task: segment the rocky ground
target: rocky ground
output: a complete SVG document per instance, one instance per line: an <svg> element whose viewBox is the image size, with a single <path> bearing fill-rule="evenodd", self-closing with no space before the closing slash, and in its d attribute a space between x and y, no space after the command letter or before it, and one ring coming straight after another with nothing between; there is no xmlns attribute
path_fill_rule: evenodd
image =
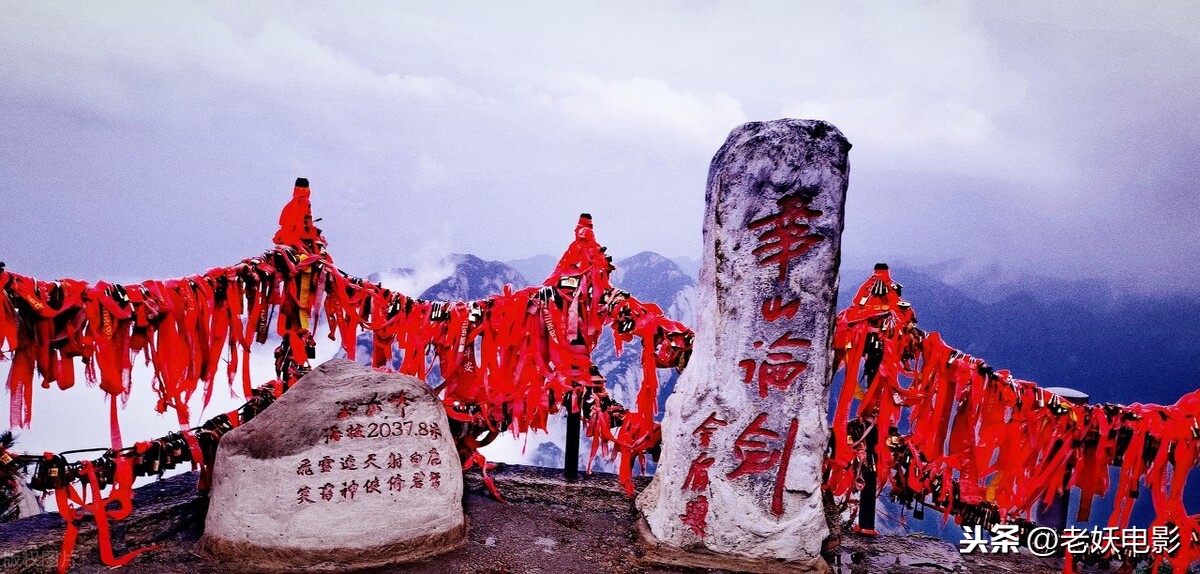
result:
<svg viewBox="0 0 1200 574"><path fill-rule="evenodd" d="M466 507L470 522L467 546L459 551L420 563L385 570L390 573L468 574L551 573L576 574L627 573L682 573L690 571L641 565L633 535L633 514L630 503L612 475L595 475L570 483L563 480L559 471L524 467L510 467L495 473L496 481L510 503L505 505L485 495L477 475L468 476ZM202 527L207 500L195 492L196 475L191 473L163 480L137 491L134 515L113 530L118 553L150 543L162 544L160 549L140 556L122 570L128 574L159 573L214 574L234 571L226 565L208 562L191 553ZM1024 556L1001 558L960 555L951 544L921 535L873 538L845 537L833 561L833 571L842 574L905 573L1060 573L1060 562ZM55 513L0 525L0 572L52 572L63 533L63 521ZM89 574L111 571L99 563L94 524L82 527L71 571ZM253 570L253 557L247 557L248 566Z"/></svg>

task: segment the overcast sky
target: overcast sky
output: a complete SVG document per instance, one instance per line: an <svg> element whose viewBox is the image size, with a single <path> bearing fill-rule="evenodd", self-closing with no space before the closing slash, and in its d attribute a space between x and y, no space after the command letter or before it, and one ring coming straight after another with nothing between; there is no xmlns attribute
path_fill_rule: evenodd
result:
<svg viewBox="0 0 1200 574"><path fill-rule="evenodd" d="M1194 3L1087 2L1071 7L921 3L560 3L305 4L261 9L248 3L67 5L25 2L8 5L0 21L0 257L13 270L45 277L136 279L187 274L266 250L295 176L311 178L314 207L341 267L358 275L453 250L500 260L563 251L579 211L595 213L599 238L619 255L651 249L667 255L699 256L704 184L709 160L732 128L745 121L791 117L827 119L839 126L853 143L845 248L850 261L899 260L927 264L956 258L1011 274L1103 275L1148 289L1178 288L1200 278L1196 196L1199 114L1200 11Z"/></svg>

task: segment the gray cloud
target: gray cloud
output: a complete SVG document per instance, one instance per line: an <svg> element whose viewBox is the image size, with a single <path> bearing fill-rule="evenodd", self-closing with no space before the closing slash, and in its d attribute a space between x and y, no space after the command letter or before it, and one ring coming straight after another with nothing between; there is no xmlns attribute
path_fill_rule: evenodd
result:
<svg viewBox="0 0 1200 574"><path fill-rule="evenodd" d="M0 251L12 269L43 276L130 278L181 274L227 263L265 248L294 176L313 180L314 204L341 266L359 274L408 262L431 245L498 258L558 252L568 243L576 213L594 213L600 237L619 254L651 249L668 254L697 255L706 164L729 130L741 121L789 116L822 117L840 126L854 144L846 239L847 259L928 262L962 258L1013 274L1104 275L1141 288L1180 287L1197 278L1195 177L1198 124L1195 96L1200 47L1194 6L1078 8L957 4L780 4L668 3L644 6L389 4L254 6L198 3L124 5L90 9L52 5L18 5L0 21L0 214L4 219Z"/></svg>

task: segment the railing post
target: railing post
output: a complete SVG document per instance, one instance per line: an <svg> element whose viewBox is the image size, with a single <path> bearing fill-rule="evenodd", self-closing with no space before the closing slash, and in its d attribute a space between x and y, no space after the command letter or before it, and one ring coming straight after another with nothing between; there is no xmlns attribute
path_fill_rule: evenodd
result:
<svg viewBox="0 0 1200 574"><path fill-rule="evenodd" d="M1050 527L1061 531L1067 527L1071 494L1070 490L1065 490L1055 497L1049 505L1043 506L1042 502L1038 502L1036 522L1040 525ZM1089 395L1077 390L1064 387L1050 387L1043 390L1053 393L1066 401L1076 405L1084 405L1088 403Z"/></svg>
<svg viewBox="0 0 1200 574"><path fill-rule="evenodd" d="M862 471L863 487L860 493L859 513L856 527L853 532L869 536L876 535L875 525L878 482L878 472L877 447L879 438L878 425L878 418L870 424L864 442L866 454L866 460Z"/></svg>
<svg viewBox="0 0 1200 574"><path fill-rule="evenodd" d="M567 419L566 442L565 446L564 477L569 481L574 481L578 479L579 473L579 451L581 424L581 414L579 408L568 408Z"/></svg>

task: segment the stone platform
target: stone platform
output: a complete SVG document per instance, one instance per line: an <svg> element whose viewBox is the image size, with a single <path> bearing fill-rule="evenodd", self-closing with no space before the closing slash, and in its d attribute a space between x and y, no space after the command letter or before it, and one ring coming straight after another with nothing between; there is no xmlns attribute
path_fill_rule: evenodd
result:
<svg viewBox="0 0 1200 574"><path fill-rule="evenodd" d="M477 473L468 474L464 504L469 522L466 547L426 562L371 572L447 574L516 574L520 573L609 574L680 574L706 571L653 566L640 563L634 529L636 515L613 475L599 474L568 484L558 470L513 466L498 468L493 477L511 504L502 504L485 495ZM86 574L225 574L221 565L203 560L194 555L208 501L195 493L196 475L188 472L137 490L133 516L117 524L113 539L118 551L154 542L163 543L163 549L142 555L122 569L110 570L99 563L94 525L82 527L71 571ZM962 556L947 542L914 535L869 539L847 536L832 561L835 574L960 572L969 574L1036 573L1061 573L1060 563L1025 556L1005 558ZM64 524L55 513L0 525L0 573L52 572L62 538ZM639 491L648 482L640 478Z"/></svg>

